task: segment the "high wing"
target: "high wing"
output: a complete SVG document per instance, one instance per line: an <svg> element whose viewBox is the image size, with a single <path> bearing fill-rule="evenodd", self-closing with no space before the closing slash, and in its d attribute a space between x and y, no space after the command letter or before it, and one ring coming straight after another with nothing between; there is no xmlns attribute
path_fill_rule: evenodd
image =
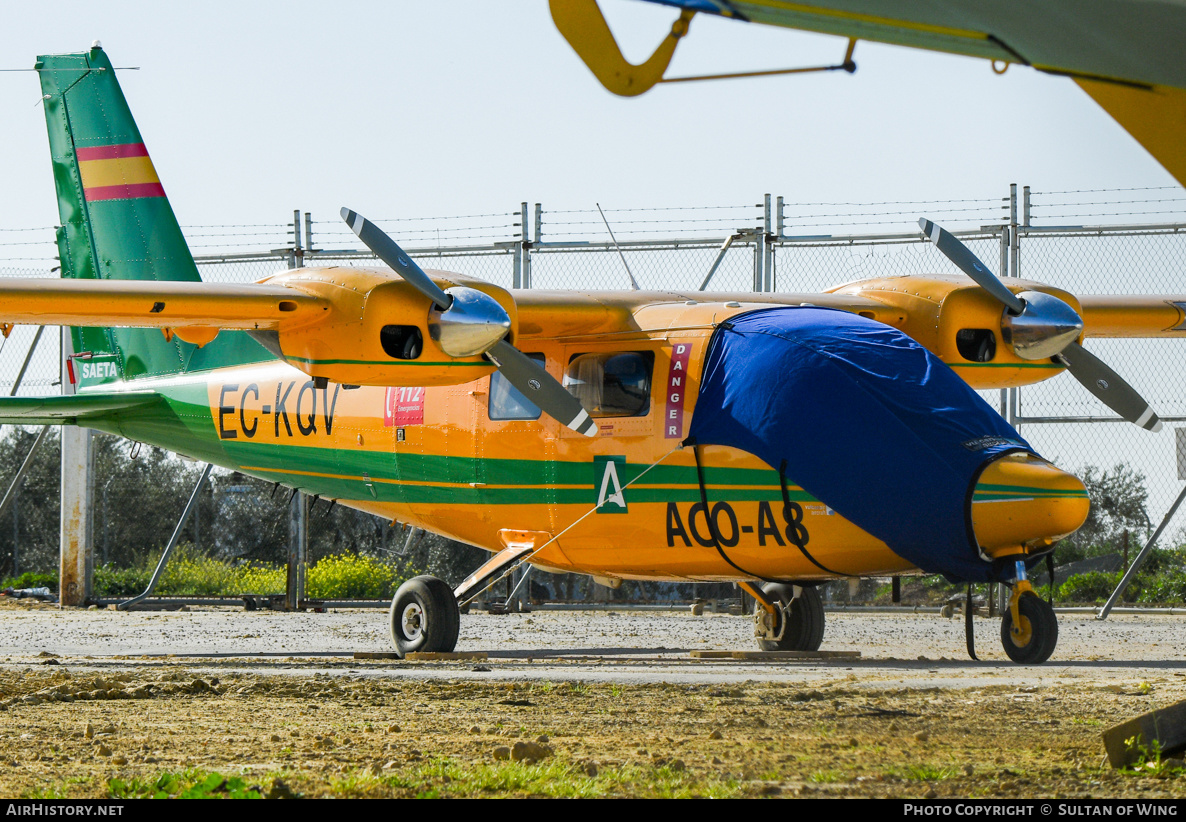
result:
<svg viewBox="0 0 1186 822"><path fill-rule="evenodd" d="M1186 335L1186 296L1169 297L1153 295L1082 295L1078 298L1082 308L1085 336L1096 337L1124 337L1181 338Z"/></svg>
<svg viewBox="0 0 1186 822"><path fill-rule="evenodd" d="M551 11L558 28L598 78L615 94L637 95L661 81L678 39L687 33L693 13L713 14L740 20L986 59L1002 64L1017 64L1072 78L1180 182L1186 184L1186 149L1179 136L1186 131L1186 62L1181 61L1181 44L1186 41L1186 3L1145 0L1049 0L1039 3L980 2L976 0L940 0L928 3L889 3L873 0L645 0L682 9L672 32L648 62L632 67L620 54L594 0L551 0Z"/></svg>
<svg viewBox="0 0 1186 822"><path fill-rule="evenodd" d="M329 301L290 287L261 284L224 284L195 282L46 279L15 279L0 279L0 303L3 322L13 324L83 325L180 329L201 329L278 330L283 326L295 326L314 321L329 307ZM189 339L183 330L180 337Z"/></svg>

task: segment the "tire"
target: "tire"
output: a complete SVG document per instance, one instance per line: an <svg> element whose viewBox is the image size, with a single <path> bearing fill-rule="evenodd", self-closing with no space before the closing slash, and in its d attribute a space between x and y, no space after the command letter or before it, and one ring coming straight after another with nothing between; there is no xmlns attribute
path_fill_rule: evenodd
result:
<svg viewBox="0 0 1186 822"><path fill-rule="evenodd" d="M1013 661L1020 664L1036 665L1047 661L1056 647L1058 636L1058 625L1057 618L1051 606L1034 593L1025 593L1020 598L1018 605L1019 615L1029 626L1029 637L1021 645L1012 635L1013 621L1011 608L1005 611L1001 627L1002 644L1006 654Z"/></svg>
<svg viewBox="0 0 1186 822"><path fill-rule="evenodd" d="M784 604L790 602L790 608L786 611L788 622L780 640L758 639L759 648L768 651L816 651L821 646L825 627L825 616L821 598L816 588L802 587L798 596L794 596L794 586L789 584L769 583L761 587L764 593Z"/></svg>
<svg viewBox="0 0 1186 822"><path fill-rule="evenodd" d="M458 605L452 591L444 581L432 576L418 576L405 582L396 592L390 610L390 632L397 654L402 658L412 652L450 652L455 648L459 633L460 615Z"/></svg>

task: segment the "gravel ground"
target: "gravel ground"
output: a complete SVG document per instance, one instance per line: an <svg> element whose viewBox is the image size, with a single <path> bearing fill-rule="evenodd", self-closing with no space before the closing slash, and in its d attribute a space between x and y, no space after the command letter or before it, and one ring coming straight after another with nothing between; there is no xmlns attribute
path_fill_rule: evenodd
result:
<svg viewBox="0 0 1186 822"><path fill-rule="evenodd" d="M354 657L355 652L387 652L386 612L375 610L296 614L217 609L131 613L66 609L0 601L0 797L95 797L180 792L186 782L221 773L265 794L319 796L740 796L1177 798L1186 795L1186 763L1122 773L1107 767L1100 733L1129 718L1186 699L1186 659L1179 639L1183 617L1116 615L1101 624L1087 615L1061 615L1061 641L1050 663L1035 667L1015 666L999 650L999 620L975 620L980 663L966 659L962 622L933 615L830 612L823 650L860 652L857 658L789 662L695 661L692 650L748 650L754 647L748 618L680 612L556 612L463 616L459 650L487 653L489 659L423 663Z"/></svg>
<svg viewBox="0 0 1186 822"><path fill-rule="evenodd" d="M858 652L856 660L784 663L699 662L689 656L695 650L756 650L749 618L710 613L696 618L686 611L536 611L529 614L463 615L458 651L487 653L496 666L492 674L519 677L603 676L633 682L668 681L675 671L681 681L710 681L737 676L789 681L831 675L839 668L867 670L873 680L888 676L980 684L984 681L1021 683L1052 677L1121 681L1156 671L1168 674L1186 672L1186 646L1180 638L1186 616L1114 615L1102 622L1084 614L1060 614L1060 643L1048 664L1029 668L1011 664L1000 647L1000 619L975 619L977 664L966 656L963 618L946 619L935 614L895 614L830 611L822 650ZM124 612L10 604L0 609L0 664L23 664L51 653L83 665L117 657L178 659L192 666L233 660L276 671L291 661L313 664L351 658L358 652L381 653L391 651L386 612L373 609L311 613L251 612L227 608ZM387 661L367 667L377 676L458 676L455 668Z"/></svg>

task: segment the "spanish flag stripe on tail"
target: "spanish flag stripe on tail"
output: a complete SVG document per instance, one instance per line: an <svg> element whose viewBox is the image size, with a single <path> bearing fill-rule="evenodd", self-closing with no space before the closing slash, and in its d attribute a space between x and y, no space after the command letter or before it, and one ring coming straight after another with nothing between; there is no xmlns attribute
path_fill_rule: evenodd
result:
<svg viewBox="0 0 1186 822"><path fill-rule="evenodd" d="M84 147L77 147L76 152L77 160L81 162L119 158L136 157L147 157L148 153L144 144L141 142L124 144Z"/></svg>
<svg viewBox="0 0 1186 822"><path fill-rule="evenodd" d="M81 147L76 151L79 170L86 200L91 202L100 201L165 196L154 167L142 142L101 146Z"/></svg>
<svg viewBox="0 0 1186 822"><path fill-rule="evenodd" d="M159 183L140 183L97 187L84 189L85 195L88 202L108 200L159 197L165 197L163 186Z"/></svg>

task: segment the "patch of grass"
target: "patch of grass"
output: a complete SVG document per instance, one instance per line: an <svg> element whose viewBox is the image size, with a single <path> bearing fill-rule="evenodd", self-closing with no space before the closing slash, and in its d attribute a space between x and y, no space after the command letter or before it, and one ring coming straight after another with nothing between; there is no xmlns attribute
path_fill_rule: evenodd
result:
<svg viewBox="0 0 1186 822"><path fill-rule="evenodd" d="M226 777L216 772L207 772L196 769L188 769L179 773L165 772L155 779L145 780L135 777L127 781L116 778L108 780L107 795L111 798L121 799L172 798L186 799L217 798L242 799L261 798L260 790L250 786L240 777Z"/></svg>
<svg viewBox="0 0 1186 822"><path fill-rule="evenodd" d="M814 772L808 776L809 781L819 784L830 784L845 781L844 775L839 770L829 769Z"/></svg>
<svg viewBox="0 0 1186 822"><path fill-rule="evenodd" d="M330 795L343 798L418 797L517 797L589 798L623 796L661 798L685 798L694 797L726 798L739 796L741 792L737 783L663 767L656 768L629 764L601 769L596 776L588 776L580 766L568 761L552 759L533 765L513 762L476 763L436 758L410 769L378 776L362 773L349 775L332 783L329 790Z"/></svg>
<svg viewBox="0 0 1186 822"><path fill-rule="evenodd" d="M56 785L37 789L24 794L19 798L26 799L69 799L75 794L68 789L74 786L88 785L91 781L91 777L86 776L82 777L71 777Z"/></svg>

